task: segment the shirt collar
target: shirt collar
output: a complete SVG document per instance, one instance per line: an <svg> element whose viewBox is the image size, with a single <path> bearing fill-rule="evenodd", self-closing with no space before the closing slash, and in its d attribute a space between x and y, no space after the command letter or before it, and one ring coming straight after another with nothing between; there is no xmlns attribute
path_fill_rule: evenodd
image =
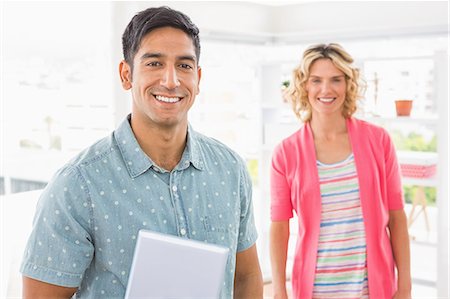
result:
<svg viewBox="0 0 450 299"><path fill-rule="evenodd" d="M130 125L131 115L130 113L114 132L114 137L127 169L131 177L134 178L146 172L150 167L154 166L160 168L145 153L141 148L137 141ZM203 170L203 162L201 158L200 149L197 133L188 125L187 143L181 159L175 169L180 170L186 169L191 163L196 169Z"/></svg>

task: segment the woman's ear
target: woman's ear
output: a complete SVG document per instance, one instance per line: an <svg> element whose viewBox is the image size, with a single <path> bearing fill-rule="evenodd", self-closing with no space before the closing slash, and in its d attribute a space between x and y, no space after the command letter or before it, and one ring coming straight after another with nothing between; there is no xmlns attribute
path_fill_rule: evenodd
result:
<svg viewBox="0 0 450 299"><path fill-rule="evenodd" d="M129 64L124 60L122 60L119 65L119 73L122 85L122 87L126 90L127 90L131 89L132 85L132 77L131 68Z"/></svg>

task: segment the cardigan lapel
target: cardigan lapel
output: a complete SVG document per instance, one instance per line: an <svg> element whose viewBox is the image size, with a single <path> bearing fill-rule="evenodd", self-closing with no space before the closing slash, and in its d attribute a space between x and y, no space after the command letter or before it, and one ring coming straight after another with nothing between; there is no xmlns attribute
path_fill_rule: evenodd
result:
<svg viewBox="0 0 450 299"><path fill-rule="evenodd" d="M374 218L377 218L378 213L373 209L377 209L374 189L372 180L375 170L373 166L374 160L371 149L368 142L368 138L360 138L367 134L358 123L359 121L350 117L347 121L347 125L349 137L354 157L357 173L359 188L361 206L364 222L366 239L367 261L367 266L369 270L369 277L368 284L372 295L374 295L378 292L377 287L374 283L374 273L372 273L371 269L376 269L375 265L377 261L373 259L376 255L370 253L373 247L372 241L374 240L369 236L374 236L373 228L369 223L377 223ZM367 140L364 142L360 139Z"/></svg>
<svg viewBox="0 0 450 299"><path fill-rule="evenodd" d="M313 134L309 122L306 122L299 134L300 160L300 190L301 188L300 205L298 208L299 218L302 222L299 227L299 233L305 250L304 254L307 258L302 261L304 267L308 275L303 276L304 284L309 288L300 288L299 298L311 298L312 296L316 265L318 244L319 240L321 216L321 197L316 155Z"/></svg>

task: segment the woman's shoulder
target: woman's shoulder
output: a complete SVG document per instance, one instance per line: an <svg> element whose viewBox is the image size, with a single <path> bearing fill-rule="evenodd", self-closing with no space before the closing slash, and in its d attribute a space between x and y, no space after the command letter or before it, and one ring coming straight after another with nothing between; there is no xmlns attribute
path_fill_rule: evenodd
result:
<svg viewBox="0 0 450 299"><path fill-rule="evenodd" d="M273 149L272 157L274 161L284 161L289 164L289 163L294 164L298 161L300 156L299 153L303 152L308 149L311 141L310 134L307 125L303 124L296 131L280 141Z"/></svg>

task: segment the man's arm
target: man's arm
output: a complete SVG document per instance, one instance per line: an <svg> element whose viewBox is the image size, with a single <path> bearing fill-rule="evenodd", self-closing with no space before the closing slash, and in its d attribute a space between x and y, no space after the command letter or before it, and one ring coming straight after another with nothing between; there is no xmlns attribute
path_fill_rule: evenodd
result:
<svg viewBox="0 0 450 299"><path fill-rule="evenodd" d="M51 284L47 283L24 276L23 277L23 288L22 299L62 299L71 298L77 290L77 288L64 287Z"/></svg>
<svg viewBox="0 0 450 299"><path fill-rule="evenodd" d="M254 245L249 248L236 254L236 265L234 287L234 298L242 298L246 299L251 298L263 298L263 283L261 271L257 254L256 245Z"/></svg>
<svg viewBox="0 0 450 299"><path fill-rule="evenodd" d="M410 255L409 236L407 226L406 216L403 210L391 210L389 213L389 228L393 254L398 273L398 289L393 298L398 299L411 299L411 285L410 262Z"/></svg>

